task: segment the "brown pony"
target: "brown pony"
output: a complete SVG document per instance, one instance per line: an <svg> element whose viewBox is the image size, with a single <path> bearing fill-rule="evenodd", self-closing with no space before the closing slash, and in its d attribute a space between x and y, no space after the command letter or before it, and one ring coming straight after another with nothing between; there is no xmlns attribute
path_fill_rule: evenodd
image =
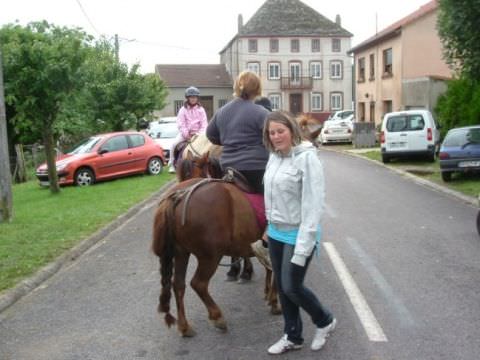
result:
<svg viewBox="0 0 480 360"><path fill-rule="evenodd" d="M192 178L213 178L220 179L224 175L219 162L219 155L221 152L221 147L217 146L216 151L211 155L209 151L201 156L193 156L191 152L177 162L176 167L176 172L178 183ZM243 259L232 257L229 271L227 273L227 281L239 281L240 283L250 281L253 275L253 265L249 257L244 257ZM218 148L220 148L220 152L218 152ZM243 268L242 265L242 259L243 261Z"/></svg>
<svg viewBox="0 0 480 360"><path fill-rule="evenodd" d="M192 336L196 334L187 321L184 304L184 297L186 285L186 274L190 255L193 254L197 259L198 265L190 284L207 308L209 318L217 328L226 331L227 326L221 310L211 296L208 290L209 282L215 272L223 256L248 257L253 256L250 244L259 238L263 231L259 226L252 208L242 191L233 184L216 179L207 179L195 178L180 183L173 187L160 202L154 218L152 251L160 258L161 288L158 311L165 313L166 324L170 327L176 320L170 312L170 304L172 285L176 301L178 321L177 326L182 336ZM270 289L268 299L272 313L280 313L276 293ZM271 271L267 271L267 275L266 287L271 285Z"/></svg>

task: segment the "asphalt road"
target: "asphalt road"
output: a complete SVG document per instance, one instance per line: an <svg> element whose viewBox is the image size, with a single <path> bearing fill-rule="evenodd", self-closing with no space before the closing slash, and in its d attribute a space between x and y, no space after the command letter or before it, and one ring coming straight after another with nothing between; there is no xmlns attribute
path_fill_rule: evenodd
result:
<svg viewBox="0 0 480 360"><path fill-rule="evenodd" d="M308 347L280 357L287 359L406 359L477 359L480 351L480 284L480 240L474 227L477 209L456 199L413 182L383 167L364 160L337 153L321 151L327 179L327 203L323 224L323 243L319 255L312 264L307 280L324 304L332 310L338 320L338 327L319 354L311 352ZM255 261L256 278L248 285L224 282L226 269L220 267L211 285L211 292L223 311L229 326L227 334L217 332L207 320L205 308L191 288L187 289L186 300L187 316L197 332L196 338L182 339L174 328L168 330L156 310L159 292L158 262L149 250L154 203L149 205L66 268L59 272L31 293L0 314L0 360L36 359L268 359L266 348L282 335L282 317L270 315L262 298L263 272ZM308 318L304 317L306 345L310 342L314 330Z"/></svg>

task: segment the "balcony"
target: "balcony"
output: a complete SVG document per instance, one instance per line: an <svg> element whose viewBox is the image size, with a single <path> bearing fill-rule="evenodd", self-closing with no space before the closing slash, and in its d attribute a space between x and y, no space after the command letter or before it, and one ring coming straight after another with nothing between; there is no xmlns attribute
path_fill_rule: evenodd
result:
<svg viewBox="0 0 480 360"><path fill-rule="evenodd" d="M313 82L311 77L282 77L281 80L281 89L284 90L305 90L312 89L312 84Z"/></svg>

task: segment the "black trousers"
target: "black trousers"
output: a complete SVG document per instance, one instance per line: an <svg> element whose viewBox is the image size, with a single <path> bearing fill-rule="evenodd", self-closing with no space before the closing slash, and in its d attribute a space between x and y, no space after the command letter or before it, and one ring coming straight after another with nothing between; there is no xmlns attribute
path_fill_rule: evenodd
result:
<svg viewBox="0 0 480 360"><path fill-rule="evenodd" d="M263 170L243 170L239 171L247 180L251 186L252 186L255 191L255 193L264 194L264 190L263 179L265 171L265 170L261 169Z"/></svg>

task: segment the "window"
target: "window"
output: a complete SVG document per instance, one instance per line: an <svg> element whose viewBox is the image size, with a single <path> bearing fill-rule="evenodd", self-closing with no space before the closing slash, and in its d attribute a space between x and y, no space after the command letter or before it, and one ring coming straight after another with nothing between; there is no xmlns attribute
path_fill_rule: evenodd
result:
<svg viewBox="0 0 480 360"><path fill-rule="evenodd" d="M109 140L103 145L102 146L102 150L108 150L108 152L112 152L126 149L128 148L128 144L126 136L115 136Z"/></svg>
<svg viewBox="0 0 480 360"><path fill-rule="evenodd" d="M220 108L224 106L226 103L227 105L228 100L226 99L219 99L218 102L218 108Z"/></svg>
<svg viewBox="0 0 480 360"><path fill-rule="evenodd" d="M323 109L323 98L321 93L312 93L311 96L311 110L314 111L322 111Z"/></svg>
<svg viewBox="0 0 480 360"><path fill-rule="evenodd" d="M387 130L390 132L415 131L418 130L423 130L425 126L425 122L422 115L400 115L394 116L388 118L386 125Z"/></svg>
<svg viewBox="0 0 480 360"><path fill-rule="evenodd" d="M268 79L271 80L276 80L280 79L280 63L269 63L268 66Z"/></svg>
<svg viewBox="0 0 480 360"><path fill-rule="evenodd" d="M295 62L294 63L290 63L290 83L293 84L299 84L301 79L301 63Z"/></svg>
<svg viewBox="0 0 480 360"><path fill-rule="evenodd" d="M250 62L248 63L247 64L247 69L252 72L257 73L255 74L260 75L260 63L258 62Z"/></svg>
<svg viewBox="0 0 480 360"><path fill-rule="evenodd" d="M320 39L312 39L311 42L311 51L314 52L320 52Z"/></svg>
<svg viewBox="0 0 480 360"><path fill-rule="evenodd" d="M257 52L257 45L258 47L257 39L249 39L248 42L248 51L251 52Z"/></svg>
<svg viewBox="0 0 480 360"><path fill-rule="evenodd" d="M392 48L383 51L383 68L384 76L387 75L391 76L392 74Z"/></svg>
<svg viewBox="0 0 480 360"><path fill-rule="evenodd" d="M375 78L375 58L374 54L370 54L369 65L370 72L369 73L369 80L374 80Z"/></svg>
<svg viewBox="0 0 480 360"><path fill-rule="evenodd" d="M281 95L279 94L270 94L269 97L269 99L271 103L272 111L277 111L281 109Z"/></svg>
<svg viewBox="0 0 480 360"><path fill-rule="evenodd" d="M322 62L311 62L310 65L310 74L313 79L321 79L322 77Z"/></svg>
<svg viewBox="0 0 480 360"><path fill-rule="evenodd" d="M358 59L358 82L364 82L365 80L365 58L363 57Z"/></svg>
<svg viewBox="0 0 480 360"><path fill-rule="evenodd" d="M342 93L337 93L331 93L330 98L330 106L331 110L341 110L343 107L343 98Z"/></svg>
<svg viewBox="0 0 480 360"><path fill-rule="evenodd" d="M343 77L343 73L342 68L343 65L341 61L331 61L330 64L330 78L333 79L340 79Z"/></svg>
<svg viewBox="0 0 480 360"><path fill-rule="evenodd" d="M333 38L332 41L332 52L341 52L341 43L340 39L337 38Z"/></svg>
<svg viewBox="0 0 480 360"><path fill-rule="evenodd" d="M145 139L143 135L130 135L129 134L130 140L132 147L136 147L143 146L145 143Z"/></svg>
<svg viewBox="0 0 480 360"><path fill-rule="evenodd" d="M177 115L181 107L184 105L184 101L182 100L175 100L174 103L174 111L175 115Z"/></svg>
<svg viewBox="0 0 480 360"><path fill-rule="evenodd" d="M365 102L359 102L358 105L358 120L362 122L366 121L365 120Z"/></svg>
<svg viewBox="0 0 480 360"><path fill-rule="evenodd" d="M393 106L393 104L391 100L386 100L388 101L383 101L383 112L384 114L392 112Z"/></svg>
<svg viewBox="0 0 480 360"><path fill-rule="evenodd" d="M279 40L277 39L270 39L270 52L278 52L279 50Z"/></svg>
<svg viewBox="0 0 480 360"><path fill-rule="evenodd" d="M291 39L291 52L299 52L300 50L300 46L299 39Z"/></svg>

